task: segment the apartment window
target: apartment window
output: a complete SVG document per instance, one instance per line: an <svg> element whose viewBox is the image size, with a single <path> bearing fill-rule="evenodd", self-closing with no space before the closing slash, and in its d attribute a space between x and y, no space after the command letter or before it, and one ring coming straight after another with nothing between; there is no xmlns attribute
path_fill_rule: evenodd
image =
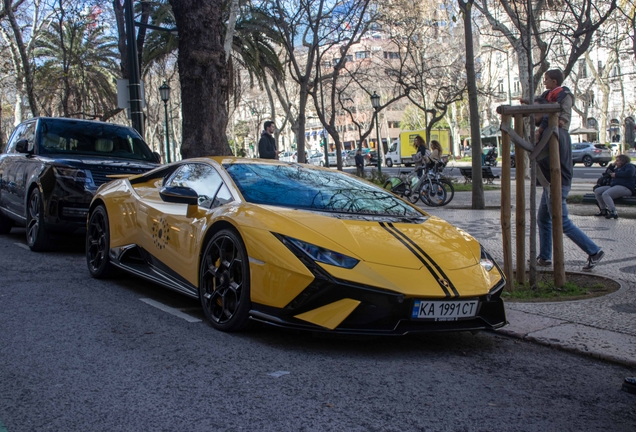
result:
<svg viewBox="0 0 636 432"><path fill-rule="evenodd" d="M501 80L498 80L497 88L497 92L501 94L504 93L504 83L503 79L499 79Z"/></svg>
<svg viewBox="0 0 636 432"><path fill-rule="evenodd" d="M603 73L603 63L600 59L598 62L598 69L597 67L599 75L602 75Z"/></svg>
<svg viewBox="0 0 636 432"><path fill-rule="evenodd" d="M346 55L345 58L345 62L349 62L353 61L353 56L351 55Z"/></svg>
<svg viewBox="0 0 636 432"><path fill-rule="evenodd" d="M579 78L587 78L587 68L586 61L584 60L579 60L578 68L579 74Z"/></svg>
<svg viewBox="0 0 636 432"><path fill-rule="evenodd" d="M384 58L387 59L399 59L400 57L399 52L384 52Z"/></svg>
<svg viewBox="0 0 636 432"><path fill-rule="evenodd" d="M520 94L521 92L521 87L519 79L519 77L515 77L513 83L513 89L515 94Z"/></svg>
<svg viewBox="0 0 636 432"><path fill-rule="evenodd" d="M356 59L362 59L369 58L370 56L370 51L359 51L355 53Z"/></svg>

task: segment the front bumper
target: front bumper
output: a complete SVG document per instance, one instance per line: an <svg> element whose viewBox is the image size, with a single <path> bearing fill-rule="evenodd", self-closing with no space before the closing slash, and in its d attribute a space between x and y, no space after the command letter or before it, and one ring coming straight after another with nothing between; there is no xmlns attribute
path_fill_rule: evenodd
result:
<svg viewBox="0 0 636 432"><path fill-rule="evenodd" d="M276 308L253 303L251 319L280 327L319 332L366 335L404 335L410 333L483 330L500 328L506 324L504 304L500 296L501 288L494 293L478 297L479 305L477 315L472 318L453 321L434 321L412 320L410 316L415 298L410 298L398 293L335 279L327 275L322 278L316 278L300 295L284 308ZM351 299L361 303L333 330L298 319L296 316L342 300Z"/></svg>

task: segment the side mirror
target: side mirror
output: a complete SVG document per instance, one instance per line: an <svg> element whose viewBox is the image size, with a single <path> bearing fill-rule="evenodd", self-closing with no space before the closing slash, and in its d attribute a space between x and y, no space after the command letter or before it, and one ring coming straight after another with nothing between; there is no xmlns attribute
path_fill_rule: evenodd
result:
<svg viewBox="0 0 636 432"><path fill-rule="evenodd" d="M157 163L161 163L161 156L158 152L154 151L156 152L153 152L154 158L155 156L155 160Z"/></svg>
<svg viewBox="0 0 636 432"><path fill-rule="evenodd" d="M21 153L30 153L28 149L28 140L24 139L20 139L16 144L15 148L16 152Z"/></svg>
<svg viewBox="0 0 636 432"><path fill-rule="evenodd" d="M197 192L192 189L188 187L163 187L160 191L160 195L161 199L165 202L172 203L177 203L198 206L198 196Z"/></svg>

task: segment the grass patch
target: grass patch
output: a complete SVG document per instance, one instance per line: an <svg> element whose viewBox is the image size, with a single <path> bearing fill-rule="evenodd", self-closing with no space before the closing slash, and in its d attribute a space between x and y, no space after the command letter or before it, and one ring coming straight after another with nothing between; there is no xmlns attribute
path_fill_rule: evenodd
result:
<svg viewBox="0 0 636 432"><path fill-rule="evenodd" d="M525 301L530 302L576 300L591 298L608 294L617 290L620 288L620 284L611 280L592 275L572 274L566 274L567 281L563 287L559 287L555 286L552 272L541 272L537 274L537 286L531 287L528 283L520 284L515 281L515 287L513 292L503 291L502 298L509 301Z"/></svg>
<svg viewBox="0 0 636 432"><path fill-rule="evenodd" d="M566 199L566 203L571 204L582 204L583 202L583 195L579 195L576 194L572 195L568 195L568 197Z"/></svg>
<svg viewBox="0 0 636 432"><path fill-rule="evenodd" d="M470 191L472 191L472 183L453 183L454 188L455 192ZM483 185L483 189L484 191L495 190L500 190L500 187L489 185Z"/></svg>

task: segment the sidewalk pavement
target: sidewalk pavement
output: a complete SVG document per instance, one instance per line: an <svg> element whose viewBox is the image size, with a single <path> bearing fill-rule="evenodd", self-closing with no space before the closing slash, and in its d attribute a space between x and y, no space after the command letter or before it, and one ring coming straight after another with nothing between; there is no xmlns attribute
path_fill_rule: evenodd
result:
<svg viewBox="0 0 636 432"><path fill-rule="evenodd" d="M514 337L603 359L636 368L636 249L634 245L636 238L636 209L618 206L619 220L611 220L593 216L598 210L596 206L588 204L568 205L571 220L605 251L606 255L591 273L619 282L622 288L606 296L586 300L545 303L526 303L507 301L506 308L509 325L497 332ZM484 191L486 210L471 210L471 192L456 192L452 202L444 207L434 208L418 203L428 213L438 216L463 229L478 239L499 263L503 263L502 238L500 218L500 191ZM588 256L566 237L564 243L566 272L580 272ZM591 192L596 179L576 181L570 194L582 194ZM512 228L513 259L514 263L515 226L514 222L515 188L513 180L512 190L513 196ZM529 211L527 210L525 236L529 237ZM529 186L526 192L527 207L529 207ZM537 205L540 200L541 188L537 192ZM620 217L629 213L631 218Z"/></svg>

